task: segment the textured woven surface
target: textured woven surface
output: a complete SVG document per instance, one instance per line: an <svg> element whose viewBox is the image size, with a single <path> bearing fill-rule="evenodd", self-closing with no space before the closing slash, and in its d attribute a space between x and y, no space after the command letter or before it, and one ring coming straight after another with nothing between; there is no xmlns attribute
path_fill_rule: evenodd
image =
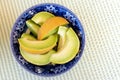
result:
<svg viewBox="0 0 120 80"><path fill-rule="evenodd" d="M0 0L0 80L120 80L120 1L118 0ZM10 34L13 24L17 18L23 11L32 6L36 4L43 3L49 3L47 2L53 3L57 3L65 6L73 11L78 17L80 19L86 34L86 45L82 56L81 59L72 69L61 75L53 77L41 77L30 73L23 68L16 62L14 57L12 54L10 47Z"/></svg>

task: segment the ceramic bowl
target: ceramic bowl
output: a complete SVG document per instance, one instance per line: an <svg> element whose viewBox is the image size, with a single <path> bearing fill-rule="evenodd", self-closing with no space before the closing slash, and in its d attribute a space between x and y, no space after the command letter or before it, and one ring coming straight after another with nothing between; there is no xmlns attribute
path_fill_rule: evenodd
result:
<svg viewBox="0 0 120 80"><path fill-rule="evenodd" d="M75 14L71 11L65 7L61 5L57 4L50 3L47 3L43 4L39 4L32 7L23 12L18 18L14 24L13 27L11 34L11 38L10 36L11 42L10 41L11 45L11 48L14 55L19 64L25 68L27 70L33 73L34 74L36 74L42 76L53 76L58 75L67 71L73 67L79 60L83 52L84 47L85 43L85 36L83 28L80 21L79 20ZM25 21L33 17L36 13L40 12L42 11L46 11L51 13L57 16L60 16L66 18L70 23L69 25L72 27L78 36L80 41L80 46L78 54L76 55L74 59L69 62L65 64L61 64L60 66L60 64L52 65L39 66L32 64L28 62L21 56L19 48L18 38L20 38L23 32L24 33L27 29L27 25L26 27Z"/></svg>

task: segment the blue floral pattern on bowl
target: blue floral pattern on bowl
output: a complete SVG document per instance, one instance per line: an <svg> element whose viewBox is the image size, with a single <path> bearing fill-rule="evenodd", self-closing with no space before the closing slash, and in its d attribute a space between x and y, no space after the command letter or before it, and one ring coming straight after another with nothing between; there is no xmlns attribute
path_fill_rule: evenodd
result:
<svg viewBox="0 0 120 80"><path fill-rule="evenodd" d="M30 8L24 12L21 15L17 20L14 25L11 33L11 47L14 55L17 61L27 70L35 74L43 76L52 76L60 74L65 72L71 68L76 64L74 63L77 63L81 56L84 48L85 42L85 36L84 31L81 24L79 20L74 14L74 13L69 10L66 8L60 5L51 3L47 3L45 4L41 4L34 6ZM62 65L58 64L54 65L49 64L44 66L39 66L32 64L28 62L21 56L19 48L18 39L19 37L20 39L21 34L25 32L27 29L27 25L26 27L25 21L33 17L36 13L40 12L42 11L46 11L51 13L57 16L60 16L65 18L70 22L69 26L71 26L78 35L79 39L81 43L80 44L80 48L78 53L74 59L69 62L65 64L60 64Z"/></svg>

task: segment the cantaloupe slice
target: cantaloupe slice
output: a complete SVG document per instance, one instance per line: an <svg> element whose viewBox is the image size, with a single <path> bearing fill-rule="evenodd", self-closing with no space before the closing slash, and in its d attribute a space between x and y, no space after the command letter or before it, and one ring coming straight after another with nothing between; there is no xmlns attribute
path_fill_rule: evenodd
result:
<svg viewBox="0 0 120 80"><path fill-rule="evenodd" d="M38 34L38 40L41 40L45 38L47 36L45 35L49 35L47 34L51 32L54 30L58 27L62 25L65 25L69 23L65 18L60 17L56 16L57 17L53 17L49 19L45 22L43 24L39 29Z"/></svg>

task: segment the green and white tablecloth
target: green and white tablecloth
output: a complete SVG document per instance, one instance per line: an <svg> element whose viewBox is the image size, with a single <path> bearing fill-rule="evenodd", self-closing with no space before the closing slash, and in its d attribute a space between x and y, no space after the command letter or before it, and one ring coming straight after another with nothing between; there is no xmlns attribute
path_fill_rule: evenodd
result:
<svg viewBox="0 0 120 80"><path fill-rule="evenodd" d="M120 80L120 0L0 0L0 80ZM86 42L85 48L83 54L80 61L71 69L65 73L61 75L53 77L43 77L35 75L27 71L22 67L20 66L14 57L10 48L10 36L11 30L15 21L20 14L25 10L34 5L42 3L55 3L60 4L68 8L74 12L78 17L80 19L84 29L85 30Z"/></svg>

